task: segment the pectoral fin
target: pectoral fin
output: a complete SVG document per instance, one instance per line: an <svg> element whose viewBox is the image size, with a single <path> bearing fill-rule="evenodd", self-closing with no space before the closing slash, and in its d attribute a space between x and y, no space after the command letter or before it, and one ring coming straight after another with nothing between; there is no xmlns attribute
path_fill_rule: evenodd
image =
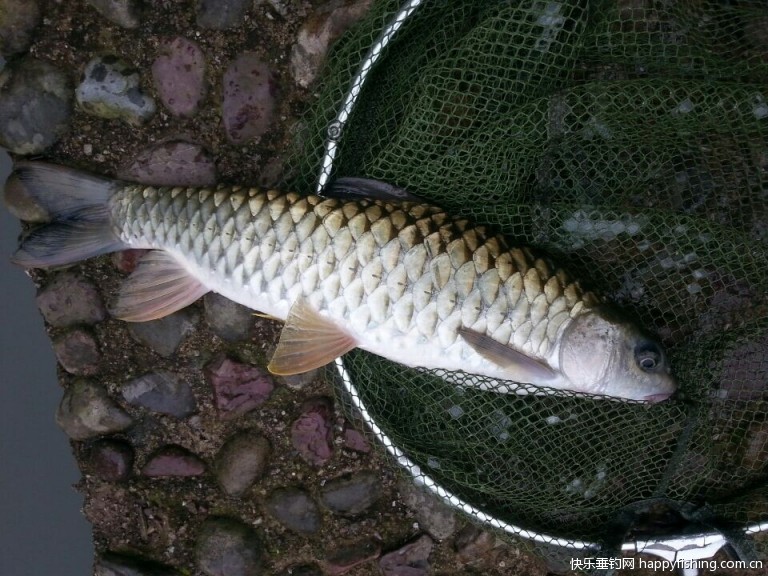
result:
<svg viewBox="0 0 768 576"><path fill-rule="evenodd" d="M275 375L290 375L302 373L323 366L357 346L356 340L328 319L317 312L305 300L300 298L291 307L276 350L268 368Z"/></svg>
<svg viewBox="0 0 768 576"><path fill-rule="evenodd" d="M192 276L176 259L166 252L159 250L152 250L142 257L137 267L126 280L122 286L117 303L110 312L115 317L126 321L141 322L161 318L189 305L210 290Z"/></svg>
<svg viewBox="0 0 768 576"><path fill-rule="evenodd" d="M461 327L458 334L482 357L503 368L509 373L509 379L521 383L544 384L557 378L557 374L550 366L511 347L503 344L486 335L473 330Z"/></svg>

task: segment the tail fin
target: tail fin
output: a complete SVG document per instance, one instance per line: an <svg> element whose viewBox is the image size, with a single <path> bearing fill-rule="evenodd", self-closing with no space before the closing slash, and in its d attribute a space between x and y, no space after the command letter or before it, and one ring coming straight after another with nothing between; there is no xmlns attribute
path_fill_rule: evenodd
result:
<svg viewBox="0 0 768 576"><path fill-rule="evenodd" d="M123 242L115 235L110 217L109 199L120 186L118 182L71 169L45 163L26 162L18 163L5 188L5 202L11 212L22 219L45 223L33 228L22 236L19 248L11 260L24 267L45 267L63 265L125 248Z"/></svg>

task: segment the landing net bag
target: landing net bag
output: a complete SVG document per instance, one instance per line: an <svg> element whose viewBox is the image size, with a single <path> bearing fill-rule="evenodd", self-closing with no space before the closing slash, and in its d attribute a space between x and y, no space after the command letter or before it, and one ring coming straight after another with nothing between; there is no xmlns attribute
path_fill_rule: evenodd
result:
<svg viewBox="0 0 768 576"><path fill-rule="evenodd" d="M663 1L426 1L404 20L365 82L347 123L333 125L367 52L400 7L400 1L376 1L369 17L338 42L319 90L319 104L308 114L292 166L292 186L313 193L323 164L329 125L339 145L330 176L365 176L397 184L453 213L502 232L513 242L543 248L584 282L626 309L664 342L681 389L678 398L653 406L572 395L501 395L446 381L439 372L421 373L360 351L345 356L344 364L370 417L421 473L494 519L571 542L588 541L606 545L645 534L674 533L692 525L741 528L768 520L768 7L765 2ZM758 556L766 557L768 546L757 543Z"/></svg>

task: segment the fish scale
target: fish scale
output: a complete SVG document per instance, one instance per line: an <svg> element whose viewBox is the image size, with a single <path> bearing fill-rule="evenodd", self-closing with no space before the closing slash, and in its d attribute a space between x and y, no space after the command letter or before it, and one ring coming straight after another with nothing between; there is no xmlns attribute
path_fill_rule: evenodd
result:
<svg viewBox="0 0 768 576"><path fill-rule="evenodd" d="M245 305L285 320L292 303L288 295L306 298L319 312L350 328L363 347L379 354L392 338L403 338L412 348L412 355L460 358L455 368L474 354L458 336L461 325L487 333L502 344L511 345L535 357L547 358L567 322L596 303L595 296L585 291L563 271L526 248L509 248L500 236L487 236L483 226L472 226L465 220L451 220L442 209L423 203L370 200L351 201L245 188L188 189L133 186L124 187L111 200L112 219L121 240L133 247L164 249L172 254L209 288ZM237 269L239 281L231 281Z"/></svg>

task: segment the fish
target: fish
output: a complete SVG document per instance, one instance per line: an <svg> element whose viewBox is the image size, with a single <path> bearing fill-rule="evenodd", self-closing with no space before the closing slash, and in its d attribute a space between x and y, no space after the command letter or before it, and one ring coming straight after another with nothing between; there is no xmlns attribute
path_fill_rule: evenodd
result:
<svg viewBox="0 0 768 576"><path fill-rule="evenodd" d="M662 344L590 291L546 255L529 246L519 246L466 219L451 217L446 211L396 186L363 178L339 178L323 196L244 186L188 187L152 186L116 180L44 162L18 162L4 189L4 199L11 211L34 224L22 237L12 260L25 268L45 268L65 265L110 252L128 249L149 249L123 284L110 314L127 322L141 322L161 318L184 307L211 291L285 323L268 369L276 375L300 374L325 365L357 347L410 367L478 375L475 386L501 393L524 393L527 385L556 392L567 391L617 399L654 403L668 399L677 388Z"/></svg>

